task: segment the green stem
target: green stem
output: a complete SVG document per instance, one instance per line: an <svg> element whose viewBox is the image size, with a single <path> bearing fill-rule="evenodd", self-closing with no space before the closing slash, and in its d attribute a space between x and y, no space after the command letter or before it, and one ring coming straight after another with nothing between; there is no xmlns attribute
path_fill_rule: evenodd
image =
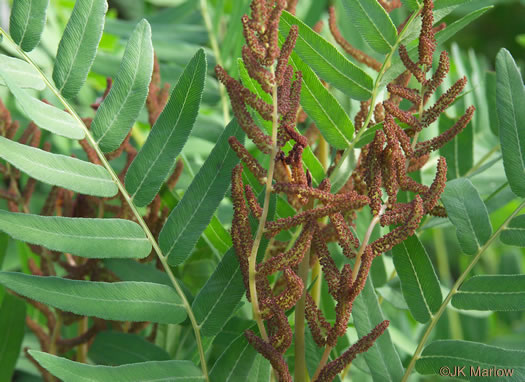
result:
<svg viewBox="0 0 525 382"><path fill-rule="evenodd" d="M207 4L207 0L200 0L200 4L201 12L203 17L210 41L211 46L216 60L217 64L224 67L218 42L214 32L212 23L211 19L209 15ZM221 83L219 83L219 89L223 111L224 123L228 124L230 120L229 104L225 86Z"/></svg>
<svg viewBox="0 0 525 382"><path fill-rule="evenodd" d="M491 236L488 240L479 250L465 270L456 281L437 312L433 317L421 339L411 360L408 366L401 382L406 382L410 375L432 331L443 314L452 298L457 292L460 286L470 272L480 259L482 255L508 224L525 206L525 202L524 200L505 221Z"/></svg>
<svg viewBox="0 0 525 382"><path fill-rule="evenodd" d="M266 179L265 197L261 216L259 220L258 227L254 241L249 259L249 288L251 300L254 319L257 324L262 337L266 341L268 341L268 336L260 312L256 284L256 275L257 255L263 234L268 214L272 189L273 176L275 167L275 159L278 151L277 142L277 133L279 121L278 108L278 87L275 83L272 87L273 106L272 121L272 144L270 156L270 162ZM271 73L274 74L274 67L271 67Z"/></svg>
<svg viewBox="0 0 525 382"><path fill-rule="evenodd" d="M207 382L209 380L205 356L200 335L200 330L190 305L184 293L174 275L163 253L146 223L137 209L131 197L118 177L94 139L90 132L74 109L55 87L37 65L32 60L11 38L1 27L0 34L5 36L16 48L17 52L22 56L24 60L34 67L49 88L78 123L84 132L88 141L95 151L103 166L109 173L132 211L139 224L142 228L156 253L164 269L168 275L174 287L182 301L185 309L191 322L195 335L201 363L201 367L203 374Z"/></svg>
<svg viewBox="0 0 525 382"><path fill-rule="evenodd" d="M383 64L376 78L372 92L370 107L367 117L362 127L352 141L349 146L344 152L341 158L334 169L330 177L331 184L337 179L337 174L340 168L353 150L355 146L367 129L373 115L376 100L379 94L380 86L383 78L386 72L391 65L392 58L405 35L408 29L417 17L422 7L420 4L419 9L415 10L399 34L395 44L393 45L391 50L387 55Z"/></svg>

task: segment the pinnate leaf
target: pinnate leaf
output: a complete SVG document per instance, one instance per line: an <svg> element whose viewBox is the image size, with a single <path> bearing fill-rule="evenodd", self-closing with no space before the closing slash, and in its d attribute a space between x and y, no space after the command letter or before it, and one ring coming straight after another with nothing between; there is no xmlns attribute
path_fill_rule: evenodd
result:
<svg viewBox="0 0 525 382"><path fill-rule="evenodd" d="M24 51L28 52L34 49L38 44L45 25L46 17L46 11L49 1L50 0L14 0L11 12L9 25L10 27L10 34L13 39Z"/></svg>
<svg viewBox="0 0 525 382"><path fill-rule="evenodd" d="M217 360L210 372L210 380L214 381L229 382L246 382L252 366L256 358L257 354L256 350L250 345L245 337L244 333L241 333L225 350Z"/></svg>
<svg viewBox="0 0 525 382"><path fill-rule="evenodd" d="M497 55L496 64L496 75L497 79L496 92L496 100L499 124L499 133L503 158L504 169L512 191L518 196L525 197L525 88L521 74L514 60L511 55L506 49L502 49Z"/></svg>
<svg viewBox="0 0 525 382"><path fill-rule="evenodd" d="M203 335L210 336L218 334L226 324L229 318L233 315L245 292L241 271L235 251L232 247L223 257L212 275L195 298L192 308L195 313L196 320L201 328ZM269 244L269 240L263 236L259 247L257 257L258 261L262 261L264 255ZM272 194L268 210L268 222L276 215L276 196ZM252 234L255 234L259 221L251 215L249 218ZM259 205L263 203L265 195L264 188L258 196Z"/></svg>
<svg viewBox="0 0 525 382"><path fill-rule="evenodd" d="M88 258L143 258L149 255L151 249L151 245L140 226L132 221L120 219L103 219L75 218L52 216L43 216L21 213L16 213L0 210L0 229L15 239L46 247L52 250L69 253Z"/></svg>
<svg viewBox="0 0 525 382"><path fill-rule="evenodd" d="M80 139L84 138L85 134L80 125L71 114L59 109L52 105L43 102L33 97L25 90L21 88L10 78L9 73L4 72L3 68L0 68L0 76L16 98L24 113L40 127L53 133L73 139Z"/></svg>
<svg viewBox="0 0 525 382"><path fill-rule="evenodd" d="M386 54L390 52L396 43L397 35L397 31L392 21L387 13L377 0L342 0L350 22L355 25L363 37L373 49L380 53Z"/></svg>
<svg viewBox="0 0 525 382"><path fill-rule="evenodd" d="M20 88L30 88L38 90L42 90L46 87L44 82L36 70L28 63L20 59L0 54L0 66L4 75L8 77L15 84ZM0 85L6 85L6 84L1 75L0 78Z"/></svg>
<svg viewBox="0 0 525 382"><path fill-rule="evenodd" d="M98 333L89 349L89 358L96 363L102 365L114 366L135 363L150 361L159 361L170 360L169 354L163 349L148 341L142 336L135 334L112 331L105 331Z"/></svg>
<svg viewBox="0 0 525 382"><path fill-rule="evenodd" d="M58 47L55 65L53 71L53 79L58 90L67 98L72 98L76 96L85 82L96 55L97 50L103 31L105 15L108 6L106 0L77 0Z"/></svg>
<svg viewBox="0 0 525 382"><path fill-rule="evenodd" d="M444 192L441 197L449 217L456 229L456 234L460 245L462 249L466 254L473 255L477 253L490 237L492 233L492 228L486 206L483 202L478 192L469 180L464 178L461 178L448 182Z"/></svg>
<svg viewBox="0 0 525 382"><path fill-rule="evenodd" d="M468 380L477 381L485 380L490 381L501 381L503 376L505 381L523 381L525 378L525 352L516 350L509 350L498 347L474 342L451 340L440 340L432 343L425 348L416 363L416 370L420 373L425 375L432 374L439 374L441 369L447 366L453 373L456 367L460 368L465 365L464 376L458 375L459 378ZM502 368L511 370L512 374L505 376L502 375L490 377L486 375L471 375L471 369L478 373L478 366L480 372L484 369L497 369Z"/></svg>
<svg viewBox="0 0 525 382"><path fill-rule="evenodd" d="M145 19L138 23L129 40L121 62L120 68L111 90L98 109L91 126L95 138L101 149L105 152L111 152L118 148L135 122L146 101L153 68L153 48L151 40L151 29L149 24Z"/></svg>
<svg viewBox="0 0 525 382"><path fill-rule="evenodd" d="M42 182L66 188L76 192L91 195L105 197L110 197L116 195L118 189L111 176L103 167L74 158L58 154L51 153L12 141L0 136L0 157L11 163L11 164L32 177Z"/></svg>
<svg viewBox="0 0 525 382"><path fill-rule="evenodd" d="M185 144L190 134L197 116L202 95L206 73L206 59L203 49L200 49L188 64L179 79L171 95L169 100L152 129L146 142L132 163L126 175L125 181L126 187L137 206L145 206L151 202L175 166L175 161Z"/></svg>
<svg viewBox="0 0 525 382"><path fill-rule="evenodd" d="M525 215L521 215L512 219L509 223L500 234L500 238L503 243L510 245L521 247L525 247Z"/></svg>
<svg viewBox="0 0 525 382"><path fill-rule="evenodd" d="M485 275L481 276L475 276L466 281L452 299L452 305L459 309L487 311L521 311L525 310L525 275Z"/></svg>
<svg viewBox="0 0 525 382"><path fill-rule="evenodd" d="M37 361L42 366L55 376L66 382L118 381L121 382L142 382L175 381L193 382L204 381L204 378L199 370L191 362L178 360L141 362L114 367L108 366L96 366L72 361L66 358L59 357L46 353L34 350L29 352Z"/></svg>
<svg viewBox="0 0 525 382"><path fill-rule="evenodd" d="M261 354L258 354L255 360L248 376L248 380L256 382L271 382L272 369L271 365L268 360L264 358Z"/></svg>
<svg viewBox="0 0 525 382"><path fill-rule="evenodd" d="M212 275L204 286L195 298L192 306L197 322L201 328L202 335L207 336L211 336L219 333L226 323L228 319L234 312L235 307L238 305L245 292L241 272L237 258L235 254L235 250L232 247L223 257Z"/></svg>
<svg viewBox="0 0 525 382"><path fill-rule="evenodd" d="M148 321L162 323L178 323L183 321L187 316L180 298L173 288L160 284L141 282L116 282L112 283L102 282L72 280L56 277L33 276L14 272L0 272L0 283L16 293L59 309L81 315L92 316L108 320L127 321Z"/></svg>
<svg viewBox="0 0 525 382"><path fill-rule="evenodd" d="M21 348L22 342L25 332L25 324L26 308L24 302L11 294L5 293L1 300L0 311L0 381L10 381L16 365Z"/></svg>
<svg viewBox="0 0 525 382"><path fill-rule="evenodd" d="M393 257L394 265L400 279L403 295L412 314L415 319L422 323L429 321L432 316L439 308L442 301L442 296L440 286L434 268L426 251L416 235L413 235L400 244L393 248Z"/></svg>
<svg viewBox="0 0 525 382"><path fill-rule="evenodd" d="M320 77L352 98L359 100L366 100L370 98L373 86L372 78L362 70L344 57L334 46L314 31L308 26L288 12L283 12L280 22L280 29L283 34L287 36L292 25L297 25L299 33L296 44L295 49L300 58L314 70Z"/></svg>
<svg viewBox="0 0 525 382"><path fill-rule="evenodd" d="M234 119L224 130L212 151L191 184L186 191L183 198L171 212L159 235L159 244L163 252L168 258L169 263L174 266L182 263L188 258L202 233L206 228L229 187L231 182L231 172L239 160L236 154L230 147L228 138L235 135L240 142L244 141L244 132Z"/></svg>

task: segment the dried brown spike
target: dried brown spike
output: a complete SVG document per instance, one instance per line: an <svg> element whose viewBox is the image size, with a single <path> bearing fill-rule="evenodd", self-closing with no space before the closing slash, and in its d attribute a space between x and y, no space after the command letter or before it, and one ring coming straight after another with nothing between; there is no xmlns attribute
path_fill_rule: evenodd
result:
<svg viewBox="0 0 525 382"><path fill-rule="evenodd" d="M258 32L262 32L264 24L265 24L268 16L268 11L267 6L265 0L253 0L250 5L251 11L252 23L252 27L257 29Z"/></svg>
<svg viewBox="0 0 525 382"><path fill-rule="evenodd" d="M429 126L432 123L437 120L441 113L445 110L454 102L457 97L463 90L467 83L467 77L462 77L445 93L441 95L434 105L423 113L421 121L422 126L425 127Z"/></svg>
<svg viewBox="0 0 525 382"><path fill-rule="evenodd" d="M307 250L309 250L314 231L314 225L310 223L305 226L300 235L292 247L288 251L280 253L277 255L269 259L265 262L257 265L257 277L259 278L266 277L274 273L289 267L296 267L302 260Z"/></svg>
<svg viewBox="0 0 525 382"><path fill-rule="evenodd" d="M405 99L413 103L416 108L419 108L421 101L422 101L418 91L414 89L408 88L400 85L392 84L392 83L387 85L387 90L393 95L395 95Z"/></svg>
<svg viewBox="0 0 525 382"><path fill-rule="evenodd" d="M298 28L296 25L292 25L290 29L289 33L285 41L282 46L281 51L277 63L276 69L275 71L276 81L279 86L281 86L283 81L283 77L286 71L288 64L289 58L296 43L298 35Z"/></svg>
<svg viewBox="0 0 525 382"><path fill-rule="evenodd" d="M472 119L475 108L474 106L470 106L462 117L450 128L446 131L440 135L430 140L418 143L414 154L415 157L418 157L429 154L431 152L437 150L442 147L448 142L450 141L464 129Z"/></svg>
<svg viewBox="0 0 525 382"><path fill-rule="evenodd" d="M263 211L262 207L260 206L254 193L252 188L248 185L245 185L244 190L245 188L245 194L248 204L249 207L253 215L259 220L261 216Z"/></svg>
<svg viewBox="0 0 525 382"><path fill-rule="evenodd" d="M278 41L279 31L279 23L282 12L286 5L284 0L276 0L274 8L271 11L266 24L265 41L268 45L266 58L263 62L264 65L268 66L272 65L275 60L279 56L280 52Z"/></svg>
<svg viewBox="0 0 525 382"><path fill-rule="evenodd" d="M426 82L426 78L425 74L417 64L409 58L408 52L405 46L401 44L399 47L399 54L402 61L405 67L412 73L419 83L423 84Z"/></svg>
<svg viewBox="0 0 525 382"><path fill-rule="evenodd" d="M379 324L367 335L360 339L339 357L335 360L325 365L321 371L318 377L314 382L330 382L334 379L336 375L340 373L358 354L366 352L385 331L389 325L389 321L386 320Z"/></svg>
<svg viewBox="0 0 525 382"><path fill-rule="evenodd" d="M277 296L275 298L277 304L285 311L292 308L301 297L304 289L304 285L301 278L290 268L288 267L283 269L283 275L287 283L286 289Z"/></svg>
<svg viewBox="0 0 525 382"><path fill-rule="evenodd" d="M360 109L357 113L355 117L354 123L356 132L358 132L363 126L365 120L368 114L370 105L370 100L366 100L368 101L361 101L360 104Z"/></svg>
<svg viewBox="0 0 525 382"><path fill-rule="evenodd" d="M247 46L243 46L242 51L242 58L249 75L259 83L264 91L271 95L272 92L272 87L275 82L274 75L265 68L257 59L257 58Z"/></svg>
<svg viewBox="0 0 525 382"><path fill-rule="evenodd" d="M412 202L412 211L406 222L402 225L396 228L384 236L378 239L371 244L372 253L374 257L386 252L393 248L396 245L400 243L413 234L419 225L424 213L423 201L418 194L415 198Z"/></svg>
<svg viewBox="0 0 525 382"><path fill-rule="evenodd" d="M450 65L448 53L445 51L443 51L440 56L439 64L435 72L430 80L425 83L425 87L424 102L426 102L435 91L439 85L443 82L450 70Z"/></svg>
<svg viewBox="0 0 525 382"><path fill-rule="evenodd" d="M268 327L270 334L270 343L279 353L284 354L291 344L293 335L291 328L284 310L274 303L272 306L273 315L268 321Z"/></svg>
<svg viewBox="0 0 525 382"><path fill-rule="evenodd" d="M335 202L331 204L302 212L292 217L280 218L275 221L266 223L267 236L272 237L274 236L282 230L288 229L308 221L311 219L316 219L331 215L336 212L342 212L361 208L369 203L369 198L354 192L348 193L349 197L343 202Z"/></svg>
<svg viewBox="0 0 525 382"><path fill-rule="evenodd" d="M248 218L248 209L245 202L243 192L242 172L243 168L241 164L238 164L234 169L232 173L232 186L231 191L234 209L234 215L232 221L231 235L236 254L239 262L241 271L243 275L243 280L247 291L249 291L248 273L248 259L250 255L252 246L252 238L251 229Z"/></svg>
<svg viewBox="0 0 525 382"><path fill-rule="evenodd" d="M388 100L383 102L383 104L387 113L392 115L397 118L401 121L416 129L416 131L420 131L422 128L421 124L417 118L409 112L402 110L397 106L392 103L392 102Z"/></svg>
<svg viewBox="0 0 525 382"><path fill-rule="evenodd" d="M312 240L312 250L319 260L322 268L324 277L327 282L329 293L335 298L337 295L337 291L339 280L341 275L334 261L330 255L329 251L318 227L316 227L316 232Z"/></svg>
<svg viewBox="0 0 525 382"><path fill-rule="evenodd" d="M352 272L350 264L345 264L342 269L338 287L337 299L337 304L335 309L336 313L336 319L327 337L327 344L333 348L337 343L338 338L345 335L352 308L352 303L347 300L346 296L350 294L350 290L352 285Z"/></svg>
<svg viewBox="0 0 525 382"><path fill-rule="evenodd" d="M266 184L266 171L259 163L239 141L236 137L233 136L228 139L230 146L235 152L239 158L247 167L249 171L253 174L260 184Z"/></svg>
<svg viewBox="0 0 525 382"><path fill-rule="evenodd" d="M252 29L252 24L250 19L245 14L241 19L243 27L243 34L248 47L252 52L255 57L259 60L263 60L266 55L266 49L259 39L254 29Z"/></svg>
<svg viewBox="0 0 525 382"><path fill-rule="evenodd" d="M425 71L427 71L432 67L433 55L435 50L436 44L433 27L434 20L433 13L434 3L433 5L433 0L424 0L424 5L422 11L422 24L421 31L419 39L419 63L425 67Z"/></svg>
<svg viewBox="0 0 525 382"><path fill-rule="evenodd" d="M317 307L315 302L308 291L305 294L305 316L309 327L315 342L316 342L317 346L322 347L326 346L326 337L331 328L330 324L326 320L323 315L322 311Z"/></svg>
<svg viewBox="0 0 525 382"><path fill-rule="evenodd" d="M438 161L437 169L435 178L428 192L423 195L424 205L426 214L435 208L438 202L439 198L443 191L444 191L447 179L447 166L446 161L444 157L440 157Z"/></svg>
<svg viewBox="0 0 525 382"><path fill-rule="evenodd" d="M356 256L355 249L359 248L360 243L356 236L355 237L346 221L341 213L337 213L330 216L330 219L335 229L338 237L338 241L343 250L343 254L348 258L352 258Z"/></svg>
<svg viewBox="0 0 525 382"><path fill-rule="evenodd" d="M250 344L261 354L270 361L273 369L276 373L279 382L292 382L292 378L289 372L288 367L281 353L280 353L270 344L266 342L250 330L245 330L245 336Z"/></svg>

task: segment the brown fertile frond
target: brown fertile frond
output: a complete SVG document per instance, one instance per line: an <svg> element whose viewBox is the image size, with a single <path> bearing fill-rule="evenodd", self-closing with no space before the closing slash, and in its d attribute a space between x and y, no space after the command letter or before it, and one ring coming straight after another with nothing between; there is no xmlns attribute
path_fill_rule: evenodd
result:
<svg viewBox="0 0 525 382"><path fill-rule="evenodd" d="M416 145L414 156L419 157L425 155L442 147L460 133L468 124L472 119L475 108L474 106L470 106L462 117L450 128L440 135L434 138L427 141L421 142Z"/></svg>
<svg viewBox="0 0 525 382"><path fill-rule="evenodd" d="M393 95L395 95L405 99L413 103L414 107L418 109L422 101L421 97L418 92L414 89L408 88L404 86L393 84L387 84L387 90Z"/></svg>
<svg viewBox="0 0 525 382"><path fill-rule="evenodd" d="M251 186L247 185L244 186L244 187L246 199L247 199L248 205L254 217L258 219L261 217L263 209L262 208L259 204Z"/></svg>
<svg viewBox="0 0 525 382"><path fill-rule="evenodd" d="M354 122L356 132L360 132L359 131L362 127L368 114L371 100L366 100L368 101L361 101L360 104L360 109L357 113L355 117Z"/></svg>
<svg viewBox="0 0 525 382"><path fill-rule="evenodd" d="M292 51L295 46L298 35L298 27L294 24L290 29L287 37L281 48L281 51L277 62L276 69L276 81L279 86L283 85L283 80L285 72L287 67L291 67L288 63Z"/></svg>
<svg viewBox="0 0 525 382"><path fill-rule="evenodd" d="M430 187L428 192L422 195L424 203L425 214L431 212L437 204L440 196L443 192L445 188L447 179L447 166L446 161L444 157L440 157L438 161L436 175L433 182Z"/></svg>
<svg viewBox="0 0 525 382"><path fill-rule="evenodd" d="M235 152L241 161L245 164L248 169L254 176L260 184L265 184L266 180L266 171L259 163L249 152L238 140L234 135L228 139L230 146Z"/></svg>
<svg viewBox="0 0 525 382"><path fill-rule="evenodd" d="M426 82L426 78L425 74L421 69L418 64L417 64L409 57L408 52L405 46L402 43L399 47L399 54L402 61L404 65L408 70L417 80L420 84L424 84Z"/></svg>
<svg viewBox="0 0 525 382"><path fill-rule="evenodd" d="M464 89L467 83L467 77L462 77L449 89L448 89L446 93L442 94L433 106L425 111L422 116L422 125L425 127L429 126L432 123L453 103L457 97Z"/></svg>
<svg viewBox="0 0 525 382"><path fill-rule="evenodd" d="M312 253L316 255L322 268L324 277L327 283L329 292L335 299L337 296L337 292L339 281L341 274L338 269L333 259L330 255L329 251L318 227L317 226L316 232L312 240Z"/></svg>
<svg viewBox="0 0 525 382"><path fill-rule="evenodd" d="M423 126L420 122L411 112L402 110L397 106L390 101L387 100L382 103L387 113L399 119L400 121L405 123L413 128L417 131L421 130Z"/></svg>
<svg viewBox="0 0 525 382"><path fill-rule="evenodd" d="M359 247L360 243L358 239L354 235L351 230L341 213L336 213L330 216L330 220L334 227L338 238L338 242L343 250L343 254L348 258L352 258L356 256L355 250Z"/></svg>
<svg viewBox="0 0 525 382"><path fill-rule="evenodd" d="M363 207L369 203L368 197L358 194L354 192L350 192L344 201L331 203L325 206L308 210L291 217L281 218L271 222L267 222L266 227L267 236L272 237L279 233L282 230L286 230L308 221L311 219L316 219L331 215L336 212L343 212L351 210L355 210Z"/></svg>
<svg viewBox="0 0 525 382"><path fill-rule="evenodd" d="M424 5L422 11L422 23L421 32L419 38L419 64L423 66L426 73L432 66L433 56L436 46L436 42L433 28L434 20L433 12L434 4L433 0L423 0Z"/></svg>
<svg viewBox="0 0 525 382"><path fill-rule="evenodd" d="M278 351L269 343L263 340L250 330L245 330L245 336L250 344L261 354L270 361L273 369L276 373L279 382L292 382L292 378L289 372L288 367L284 359L282 354Z"/></svg>
<svg viewBox="0 0 525 382"><path fill-rule="evenodd" d="M305 292L305 316L314 340L316 342L317 346L322 347L326 345L326 337L328 333L331 329L331 325L327 322L323 315L322 311L318 308L315 302L309 292Z"/></svg>
<svg viewBox="0 0 525 382"><path fill-rule="evenodd" d="M307 250L309 250L315 227L313 223L307 223L294 244L288 251L282 252L263 263L257 265L257 277L259 278L266 277L281 270L283 270L288 267L292 268L298 265L302 260Z"/></svg>
<svg viewBox="0 0 525 382"><path fill-rule="evenodd" d="M291 344L293 335L292 331L284 310L274 303L271 307L273 313L272 317L268 321L268 327L270 334L270 343L279 353L284 354Z"/></svg>
<svg viewBox="0 0 525 382"><path fill-rule="evenodd" d="M425 83L425 87L424 102L426 102L446 77L450 70L450 65L448 53L445 51L443 51L440 56L438 67L432 76L430 80Z"/></svg>
<svg viewBox="0 0 525 382"><path fill-rule="evenodd" d="M420 196L416 195L415 199L411 203L411 212L405 223L378 239L371 244L372 253L374 257L378 256L390 250L395 246L414 234L419 225L424 213L424 207L423 202Z"/></svg>
<svg viewBox="0 0 525 382"><path fill-rule="evenodd" d="M283 275L285 280L286 280L287 286L285 290L275 297L276 303L285 311L292 308L301 297L304 289L304 285L302 280L290 267L286 267L283 271Z"/></svg>
<svg viewBox="0 0 525 382"><path fill-rule="evenodd" d="M232 183L231 192L234 208L234 215L232 222L231 234L233 243L243 277L243 281L248 292L249 289L248 274L248 258L250 254L253 240L252 239L251 227L248 218L249 212L244 198L243 191L244 185L242 181L242 174L243 168L241 164L238 164L234 169L232 175Z"/></svg>
<svg viewBox="0 0 525 382"><path fill-rule="evenodd" d="M386 320L379 324L366 336L360 339L339 357L325 365L321 371L318 377L314 382L331 382L335 377L338 374L349 364L353 361L358 354L366 352L370 348L371 348L377 339L385 332L390 322Z"/></svg>

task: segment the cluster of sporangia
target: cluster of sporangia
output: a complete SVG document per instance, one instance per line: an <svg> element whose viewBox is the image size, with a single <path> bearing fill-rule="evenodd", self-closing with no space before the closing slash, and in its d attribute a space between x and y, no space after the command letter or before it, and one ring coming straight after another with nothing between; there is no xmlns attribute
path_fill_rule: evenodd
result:
<svg viewBox="0 0 525 382"><path fill-rule="evenodd" d="M58 310L51 310L44 304L19 296L25 299L39 311L47 321L45 330L32 316L26 316L26 325L38 338L42 350L48 352L53 349L54 354L63 354L80 345L90 343L98 332L106 329L109 324L113 330L121 330L132 333L142 332L149 323L145 322L126 323L120 322L110 322L95 318L92 326L88 328L87 322L78 325L83 325L85 330L73 338L62 338L55 328L59 325L70 325L86 318ZM132 220L133 215L120 195L110 198L102 198L79 194L54 185L51 189L39 214L43 216L57 216L90 218L108 216ZM37 262L32 256L28 260L28 267L32 274L42 276L55 276L57 267L61 267L65 272L65 278L80 280L87 279L94 281L117 281L117 277L103 267L103 263L96 259L86 259L74 256L68 253L61 253L36 245L29 245L32 252L38 255ZM20 171L7 164L0 164L0 172L6 189L0 188L0 198L7 200L9 211L30 213L31 199L38 181L34 179L21 177ZM41 147L48 152L51 148L50 142L41 143L41 130L32 122L18 135L20 125L18 121L13 121L8 110L0 99L0 135L34 147ZM156 60L147 103L150 122L153 124L163 108L169 96L169 85L160 88L160 75L158 63ZM158 194L149 207L144 219L157 237L170 211L169 207L162 207L160 197ZM107 154L107 160L115 159L126 153L125 164L119 175L122 181L127 170L137 153L136 149L129 143L129 135L121 146L112 153ZM79 142L90 161L96 164L100 164L99 158L85 139ZM173 189L183 170L182 162L178 161L173 174L166 183L168 188ZM56 380L37 363L25 349L26 356L40 371L45 381ZM96 110L111 88L112 81L108 78L108 84L104 96L91 107ZM157 258L153 253L143 261L150 261ZM89 128L92 119L87 117L84 121ZM149 338L154 339L156 328L155 325ZM59 335L52 338L55 332Z"/></svg>
<svg viewBox="0 0 525 382"><path fill-rule="evenodd" d="M364 287L373 259L388 251L414 233L424 215L446 216L443 208L437 205L445 186L447 169L444 158L439 158L436 177L430 187L420 184L407 175L421 168L429 160L429 154L446 144L465 128L475 109L470 107L454 126L439 136L428 141L417 143L418 132L434 122L462 91L466 83L465 77L459 80L427 110L423 107L449 72L448 53L442 53L435 73L427 80L427 73L431 68L436 45L433 24L433 0L425 0L422 12L422 27L419 42L419 61L412 61L403 45L398 51L407 70L388 86L389 99L374 106L374 123L382 123L372 142L362 149L357 165L347 184L336 195L330 192L331 184L327 178L314 188L308 172L303 170L302 153L309 142L295 128L300 110L301 73L294 71L288 60L297 38L297 28L293 25L281 49L278 43L278 23L286 2L282 0L252 0L250 18L245 15L242 19L246 43L242 51L242 59L250 75L268 95L277 86L277 102L279 118L277 143L280 153L274 158L276 170L272 192L286 194L289 201L299 212L294 216L265 222L265 235L272 239L280 232L302 225L302 231L290 249L276 253L256 266L256 286L261 315L269 331L269 340L265 341L250 330L245 333L248 340L272 365L279 381L292 381L283 355L292 342L292 331L285 313L301 298L305 288L296 268L309 250L312 263L319 260L330 294L336 301L336 318L333 324L328 323L311 295L306 291L306 318L316 344L320 347L334 347L339 337L345 335L353 303ZM247 296L250 301L248 261L253 244L249 213L260 219L262 210L251 187L242 183L243 164L239 164L232 174L232 195L234 206L234 216L231 233L247 291ZM235 115L246 134L262 153L269 154L273 141L255 123L251 113L256 112L265 120L271 121L273 107L227 74L219 65L216 69L217 77L227 88ZM339 357L322 367L315 381L330 381L360 353L368 350L388 326L389 321L383 321ZM368 205L382 226L392 225L390 232L370 244L359 240L351 229L356 211ZM266 183L266 171L238 140L232 136L230 143L242 162L261 184ZM330 9L330 28L336 40L351 56L377 70L382 65L346 42L337 29L334 11ZM329 241L337 241L347 259L360 258L360 264L354 281L352 266L347 264L339 271L326 246ZM356 130L361 129L371 103L364 102L356 118ZM416 194L410 203L397 202L398 191L410 191ZM388 12L399 6L399 1L379 1ZM407 87L412 74L422 87L421 91ZM408 100L413 106L409 111L402 110L399 106L402 99ZM281 277L272 288L268 276L281 273ZM294 147L286 154L281 150L289 140ZM318 220L329 216L329 223L323 224ZM399 122L408 125L404 130ZM275 75L270 69L275 64ZM383 189L388 197L383 200Z"/></svg>

